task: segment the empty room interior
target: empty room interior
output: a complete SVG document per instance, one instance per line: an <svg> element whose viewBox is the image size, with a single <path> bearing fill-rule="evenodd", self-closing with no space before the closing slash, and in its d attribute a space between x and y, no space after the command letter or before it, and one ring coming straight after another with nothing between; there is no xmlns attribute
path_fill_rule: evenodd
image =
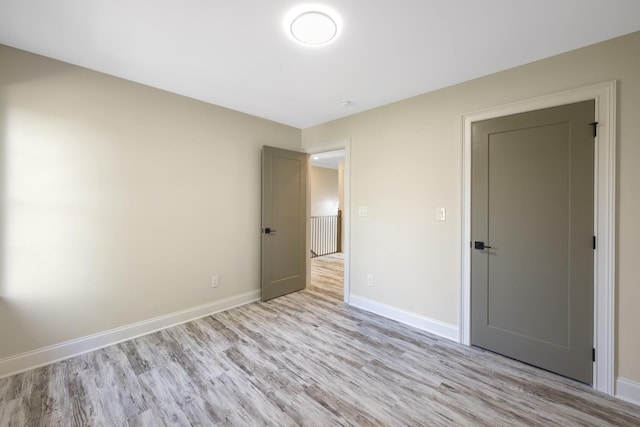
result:
<svg viewBox="0 0 640 427"><path fill-rule="evenodd" d="M0 426L97 425L640 425L640 260L640 3L636 0L351 1L155 2L4 0L0 2Z"/></svg>

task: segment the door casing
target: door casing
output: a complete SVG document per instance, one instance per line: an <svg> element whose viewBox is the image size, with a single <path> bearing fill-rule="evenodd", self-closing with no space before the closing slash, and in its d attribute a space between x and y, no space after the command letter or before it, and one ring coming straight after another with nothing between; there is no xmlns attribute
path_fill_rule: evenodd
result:
<svg viewBox="0 0 640 427"><path fill-rule="evenodd" d="M598 135L595 140L594 234L597 238L594 268L594 343L596 350L596 361L594 365L593 388L613 396L615 389L614 379L615 295L615 236L616 136L616 80L492 108L463 115L463 138L462 145L463 155L462 174L461 227L461 250L460 257L461 273L459 336L459 342L470 346L471 312L470 290L471 285L471 123L478 121L588 100L595 100L595 119L597 123Z"/></svg>

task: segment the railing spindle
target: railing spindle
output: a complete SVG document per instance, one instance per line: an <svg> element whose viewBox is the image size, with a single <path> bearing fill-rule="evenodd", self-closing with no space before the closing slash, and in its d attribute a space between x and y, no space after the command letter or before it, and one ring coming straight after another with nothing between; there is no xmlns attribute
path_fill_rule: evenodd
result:
<svg viewBox="0 0 640 427"><path fill-rule="evenodd" d="M315 216L311 217L311 257L313 258L338 252L340 247L339 238L340 240L340 210L339 215L331 216Z"/></svg>

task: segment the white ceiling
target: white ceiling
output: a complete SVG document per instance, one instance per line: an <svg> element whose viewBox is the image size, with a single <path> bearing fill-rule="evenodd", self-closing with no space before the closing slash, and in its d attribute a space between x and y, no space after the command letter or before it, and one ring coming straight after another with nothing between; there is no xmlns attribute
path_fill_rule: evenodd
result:
<svg viewBox="0 0 640 427"><path fill-rule="evenodd" d="M640 0L319 0L340 13L344 26L338 39L324 47L306 48L292 41L284 31L283 18L290 9L304 2L284 0L0 0L0 43L300 128L307 127L632 32L640 30ZM351 106L343 107L340 100L351 100Z"/></svg>
<svg viewBox="0 0 640 427"><path fill-rule="evenodd" d="M339 163L344 161L346 153L344 149L336 150L318 153L311 155L311 161L313 166L318 167L333 169L339 169Z"/></svg>

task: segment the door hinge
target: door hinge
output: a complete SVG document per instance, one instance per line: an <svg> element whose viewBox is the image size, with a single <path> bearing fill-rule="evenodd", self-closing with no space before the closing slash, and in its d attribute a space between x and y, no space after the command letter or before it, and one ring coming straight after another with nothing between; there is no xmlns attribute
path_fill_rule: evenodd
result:
<svg viewBox="0 0 640 427"><path fill-rule="evenodd" d="M596 249L596 236L593 236L593 241L592 245L594 250Z"/></svg>
<svg viewBox="0 0 640 427"><path fill-rule="evenodd" d="M594 348L592 348L592 361L595 362L596 360L596 349Z"/></svg>
<svg viewBox="0 0 640 427"><path fill-rule="evenodd" d="M597 128L598 122L593 122L589 124L593 127L593 136L594 138L597 137Z"/></svg>

